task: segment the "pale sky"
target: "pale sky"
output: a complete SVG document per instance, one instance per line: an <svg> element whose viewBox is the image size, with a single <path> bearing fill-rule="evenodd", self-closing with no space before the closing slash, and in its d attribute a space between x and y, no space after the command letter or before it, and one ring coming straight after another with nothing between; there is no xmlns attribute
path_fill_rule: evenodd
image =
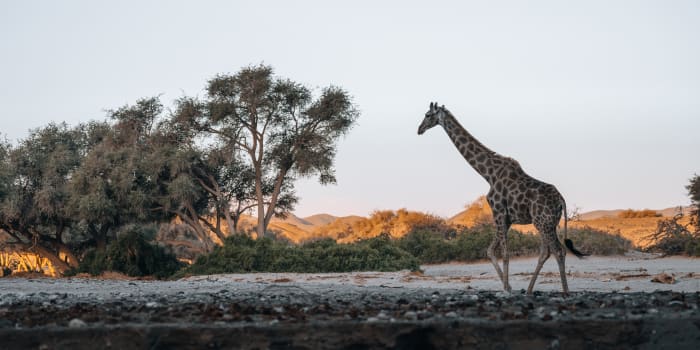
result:
<svg viewBox="0 0 700 350"><path fill-rule="evenodd" d="M583 211L620 208L661 208L690 203L684 187L700 167L700 1L684 1L402 1L198 1L1 1L0 11L0 132L12 142L27 136L29 130L54 121L72 124L106 117L105 111L158 94L167 105L184 94L203 96L206 81L218 73L235 73L243 66L262 63L273 65L277 74L318 89L332 84L349 90L362 112L358 124L340 144L336 161L338 185L319 186L314 179L297 182L297 190L301 198L296 214L366 215L376 209L406 208L451 217L489 188L486 182L463 160L440 127L419 136L415 133L431 100L444 104L477 139L498 153L516 158L528 174L557 186L570 207L579 206Z"/></svg>

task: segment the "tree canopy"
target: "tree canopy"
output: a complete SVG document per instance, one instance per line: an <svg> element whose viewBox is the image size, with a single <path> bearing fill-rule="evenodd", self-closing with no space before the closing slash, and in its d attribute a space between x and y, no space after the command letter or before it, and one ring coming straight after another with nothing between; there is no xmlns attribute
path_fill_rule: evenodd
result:
<svg viewBox="0 0 700 350"><path fill-rule="evenodd" d="M219 75L209 81L206 89L207 95L203 100L191 99L181 99L174 117L177 122L198 133L214 136L222 158L231 165L241 158L249 165L252 177L252 192L243 191L253 204L258 218L257 233L262 237L273 215L282 216L294 207L297 200L293 190L293 181L297 178L317 175L321 184L335 183L334 163L338 138L347 133L355 123L359 113L348 93L337 87L325 87L318 97L314 97L310 89L291 80L275 77L271 66L247 66L235 75Z"/></svg>

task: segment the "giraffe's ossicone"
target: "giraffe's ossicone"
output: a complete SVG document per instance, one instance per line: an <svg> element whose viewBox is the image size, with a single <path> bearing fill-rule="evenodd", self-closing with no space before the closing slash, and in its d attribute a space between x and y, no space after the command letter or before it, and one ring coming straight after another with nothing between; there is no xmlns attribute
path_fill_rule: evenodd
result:
<svg viewBox="0 0 700 350"><path fill-rule="evenodd" d="M531 177L524 171L516 160L497 154L482 144L461 126L454 116L443 106L432 102L418 130L419 135L437 125L441 125L460 153L465 159L491 186L486 198L491 207L497 232L487 250L487 254L500 278L506 291L511 291L508 275L509 263L509 254L507 246L507 232L512 224L533 224L541 236L540 256L527 290L528 293L532 293L536 279L545 261L549 258L550 254L554 254L558 264L564 294L569 293L565 270L565 250L557 237L556 230L563 212L565 245L573 254L580 258L586 255L575 249L572 242L567 237L567 227L566 206L564 198L554 186ZM495 251L499 244L502 250L503 268L499 266Z"/></svg>

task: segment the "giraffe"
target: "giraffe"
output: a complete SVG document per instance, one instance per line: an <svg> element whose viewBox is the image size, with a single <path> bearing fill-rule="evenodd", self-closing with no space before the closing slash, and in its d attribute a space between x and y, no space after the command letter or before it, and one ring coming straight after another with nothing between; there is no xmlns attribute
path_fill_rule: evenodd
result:
<svg viewBox="0 0 700 350"><path fill-rule="evenodd" d="M569 293L565 269L565 257L566 253L557 236L556 231L562 212L564 213L564 234L566 247L580 259L586 255L575 249L570 239L566 238L567 233L566 202L555 186L538 180L526 174L517 161L511 158L500 155L486 147L462 127L453 115L446 108L432 102L417 132L421 136L425 131L437 125L441 125L458 150L466 160L490 185L487 200L492 210L497 232L487 250L487 255L501 280L505 291L511 292L508 276L509 272L509 253L507 247L507 232L512 224L533 224L541 236L540 254L536 268L528 286L527 293L532 294L535 282L544 263L553 252L558 264L564 295ZM499 266L495 251L500 243L502 251L503 269Z"/></svg>

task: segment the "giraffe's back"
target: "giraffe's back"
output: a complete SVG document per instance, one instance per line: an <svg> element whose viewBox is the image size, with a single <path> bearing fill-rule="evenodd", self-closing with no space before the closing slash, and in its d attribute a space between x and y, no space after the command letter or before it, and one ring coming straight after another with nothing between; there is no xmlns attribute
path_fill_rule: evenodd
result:
<svg viewBox="0 0 700 350"><path fill-rule="evenodd" d="M506 209L508 222L512 224L529 224L537 222L542 223L558 223L562 211L561 196L555 186L536 179L525 173L517 162L513 161L503 172L503 176L496 182L492 186L489 196L493 202L492 207L497 206L496 210Z"/></svg>

